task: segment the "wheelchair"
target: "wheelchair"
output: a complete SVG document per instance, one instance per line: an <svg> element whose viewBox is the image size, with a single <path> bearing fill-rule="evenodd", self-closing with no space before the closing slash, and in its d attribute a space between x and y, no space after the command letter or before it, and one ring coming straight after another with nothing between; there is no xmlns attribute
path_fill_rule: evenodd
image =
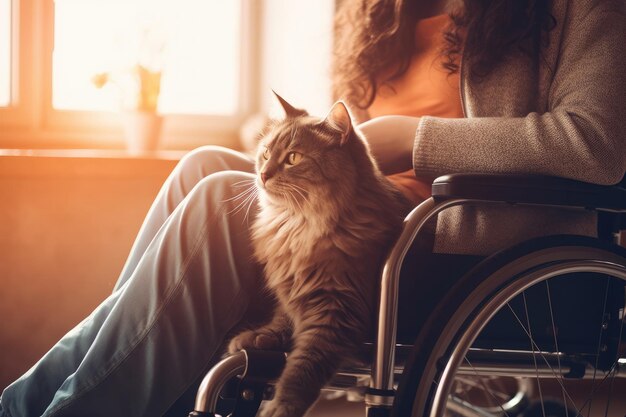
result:
<svg viewBox="0 0 626 417"><path fill-rule="evenodd" d="M346 391L352 398L363 400L367 417L390 416L441 417L544 416L623 415L626 407L619 385L626 375L626 337L624 311L626 303L626 248L622 247L626 232L626 178L616 186L601 186L553 177L479 174L455 174L437 178L432 185L432 197L418 206L406 217L401 235L388 255L382 271L377 329L372 343L366 344L362 360L340 370L324 390L330 392ZM485 257L441 255L434 264L445 269L455 265L444 286L433 299L425 313L406 319L407 303L403 301L402 278L412 274L407 265L416 237L430 220L444 209L465 204L480 205L529 205L595 211L598 218L598 238L569 235L547 236L532 239ZM261 401L272 398L272 384L279 376L287 356L285 352L241 351L222 360L207 373L198 390L194 409L188 417L255 416Z"/></svg>

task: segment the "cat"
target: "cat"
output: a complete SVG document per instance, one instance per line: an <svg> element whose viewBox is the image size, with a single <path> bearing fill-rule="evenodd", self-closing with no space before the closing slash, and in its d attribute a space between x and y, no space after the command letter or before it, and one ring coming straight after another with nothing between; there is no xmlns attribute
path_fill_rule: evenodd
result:
<svg viewBox="0 0 626 417"><path fill-rule="evenodd" d="M353 357L373 327L380 269L385 256L401 229L404 216L409 210L408 203L382 174L370 154L366 143L353 126L348 108L339 100L324 119L309 116L307 112L294 107L276 94L286 114L286 119L276 122L260 140L256 161L259 212L252 226L252 235L255 257L264 266L265 284L278 301L272 319L262 327L240 333L231 340L228 351L232 353L244 348L291 350L285 368L276 384L275 397L262 412L268 417L300 417L319 397L320 391L342 364Z"/></svg>

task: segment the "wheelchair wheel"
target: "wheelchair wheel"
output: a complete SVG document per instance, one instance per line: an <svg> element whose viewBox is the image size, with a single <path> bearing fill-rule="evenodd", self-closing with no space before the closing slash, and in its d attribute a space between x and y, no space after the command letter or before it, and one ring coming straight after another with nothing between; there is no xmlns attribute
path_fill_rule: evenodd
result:
<svg viewBox="0 0 626 417"><path fill-rule="evenodd" d="M624 403L619 404L619 376L623 377L626 364L623 340L624 301L626 284L626 250L615 245L580 236L557 236L532 240L488 258L459 280L445 297L419 332L399 385L392 416L439 417L446 415L486 416L505 415L511 417L521 410L507 410L493 397L496 408L460 398L457 391L460 383L469 378L484 391L481 395L494 396L494 391L484 381L497 377L522 378L534 386L534 409L539 408L544 416L549 414L554 397L562 401L567 417L614 414L618 409L623 414Z"/></svg>

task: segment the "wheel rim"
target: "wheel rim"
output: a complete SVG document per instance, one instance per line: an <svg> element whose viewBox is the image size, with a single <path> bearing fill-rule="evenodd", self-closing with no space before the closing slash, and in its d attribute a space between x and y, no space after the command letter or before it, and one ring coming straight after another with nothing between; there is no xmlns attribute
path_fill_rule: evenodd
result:
<svg viewBox="0 0 626 417"><path fill-rule="evenodd" d="M450 354L449 358L437 382L430 412L430 417L443 416L448 402L457 371L462 364L467 361L467 353L481 331L500 309L506 307L512 299L534 286L543 282L547 282L552 278L568 274L591 272L626 281L626 268L621 264L598 260L573 260L571 261L559 261L541 265L519 274L515 280L492 296L487 302L483 304L466 326L462 327L463 332ZM570 406L575 405L577 412L580 405L575 404L565 387L561 384L564 402ZM617 362L612 366L616 369L604 376L605 379L610 376L611 380L615 378L617 367ZM557 369L552 369L557 381L562 377L561 371ZM537 352L537 360L541 361L542 352ZM536 344L532 339L532 332L529 336L531 345ZM620 327L620 333L623 326L623 321ZM520 321L523 329L523 319ZM582 408L587 407L586 402ZM595 372L594 377L593 388L595 381ZM576 413L570 417L575 417Z"/></svg>

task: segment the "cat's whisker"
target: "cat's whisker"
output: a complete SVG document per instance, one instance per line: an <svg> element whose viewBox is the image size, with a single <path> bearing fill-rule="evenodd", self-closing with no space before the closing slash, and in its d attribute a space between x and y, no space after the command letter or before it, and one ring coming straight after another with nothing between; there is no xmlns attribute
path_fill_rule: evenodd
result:
<svg viewBox="0 0 626 417"><path fill-rule="evenodd" d="M306 193L307 193L307 190L304 188L296 184L292 184L294 183L290 184L291 185L296 188Z"/></svg>
<svg viewBox="0 0 626 417"><path fill-rule="evenodd" d="M241 180L234 183L232 184L235 185L236 185L244 183L249 183L254 181L254 179L248 178L247 179Z"/></svg>
<svg viewBox="0 0 626 417"><path fill-rule="evenodd" d="M293 196L286 190L284 190L280 192L283 199L287 204L289 208L292 212L296 212L295 207L292 201Z"/></svg>
<svg viewBox="0 0 626 417"><path fill-rule="evenodd" d="M305 194L306 192L306 190L294 184L289 184L290 188L294 191L298 193L302 199L302 200L306 202L307 200L307 198Z"/></svg>
<svg viewBox="0 0 626 417"><path fill-rule="evenodd" d="M241 202L238 205L228 212L227 211L227 215L232 215L237 213L243 209L246 205L246 204L250 199L254 199L255 196L251 195L249 195Z"/></svg>
<svg viewBox="0 0 626 417"><path fill-rule="evenodd" d="M301 211L299 212L303 212L304 210L302 206L300 201L294 196L294 200L298 206L299 210Z"/></svg>
<svg viewBox="0 0 626 417"><path fill-rule="evenodd" d="M250 180L246 181L241 181L232 185L233 188L249 187L254 185L255 181L253 180Z"/></svg>
<svg viewBox="0 0 626 417"><path fill-rule="evenodd" d="M256 191L257 191L256 187L251 187L243 192L232 198L223 201L225 202L239 198L244 199L238 203L234 208L227 213L229 215L235 213L245 206L249 199L254 199L257 195Z"/></svg>
<svg viewBox="0 0 626 417"><path fill-rule="evenodd" d="M249 186L249 187L232 197L222 200L222 203L236 200L242 198L254 190L255 187L251 186Z"/></svg>
<svg viewBox="0 0 626 417"><path fill-rule="evenodd" d="M293 212L295 212L295 206L292 201L292 196L286 189L282 194L289 207L289 209Z"/></svg>
<svg viewBox="0 0 626 417"><path fill-rule="evenodd" d="M297 204L300 211L303 211L303 208L298 198L290 192L289 193L290 197L292 197L296 204ZM297 193L306 201L305 197L302 194L297 188L295 188L291 185L289 186L290 190L287 191L294 191Z"/></svg>
<svg viewBox="0 0 626 417"><path fill-rule="evenodd" d="M302 206L301 202L306 202L307 200L305 195L293 184L287 184L288 189L286 190L296 203L301 212L303 210L303 206ZM297 196L293 193L297 193ZM297 197L299 196L300 198Z"/></svg>
<svg viewBox="0 0 626 417"><path fill-rule="evenodd" d="M245 204L251 199L253 199L257 197L257 193L256 189L251 189L253 190L249 192L237 206L236 209L246 205Z"/></svg>
<svg viewBox="0 0 626 417"><path fill-rule="evenodd" d="M299 211L302 212L303 210L303 208L300 201L299 200L293 193L289 193L292 195L294 201L298 207Z"/></svg>
<svg viewBox="0 0 626 417"><path fill-rule="evenodd" d="M281 197L282 201L284 201L290 208L290 202L288 197L284 191L279 191L279 193Z"/></svg>
<svg viewBox="0 0 626 417"><path fill-rule="evenodd" d="M306 189L302 187L292 183L293 184L290 184L292 187L299 191L299 194L302 196L303 200L307 200L307 197L309 193Z"/></svg>
<svg viewBox="0 0 626 417"><path fill-rule="evenodd" d="M253 204L256 200L258 196L258 190L248 199L249 201L244 218L244 221L247 221L249 214L251 208Z"/></svg>
<svg viewBox="0 0 626 417"><path fill-rule="evenodd" d="M231 201L237 200L237 199L245 197L248 194L256 189L257 188L253 186L249 186L249 187L236 195L227 199L222 200L221 203L225 203Z"/></svg>
<svg viewBox="0 0 626 417"><path fill-rule="evenodd" d="M239 181L237 182L232 184L233 187L239 187L247 185L251 185L255 183L256 180L254 179L248 179L246 180Z"/></svg>
<svg viewBox="0 0 626 417"><path fill-rule="evenodd" d="M248 195L247 195L245 199L234 208L229 214L233 214L237 213L241 211L248 206L248 207L255 201L257 196L256 193L252 193ZM242 221L242 225L245 221L246 217L245 215L243 220Z"/></svg>

